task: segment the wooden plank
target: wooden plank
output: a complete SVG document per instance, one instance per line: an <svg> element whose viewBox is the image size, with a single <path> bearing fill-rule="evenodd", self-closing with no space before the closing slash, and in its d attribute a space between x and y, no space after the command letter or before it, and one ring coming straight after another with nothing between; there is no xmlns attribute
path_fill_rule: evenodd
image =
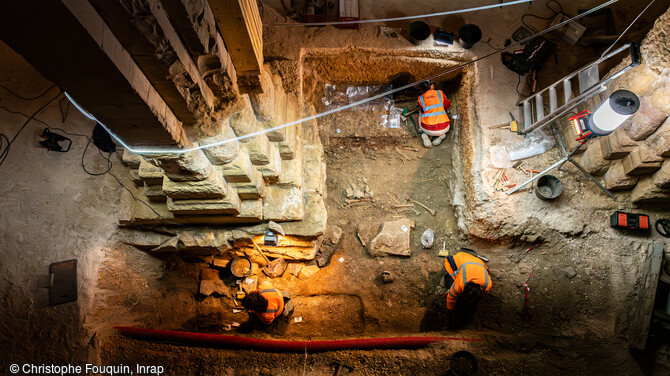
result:
<svg viewBox="0 0 670 376"><path fill-rule="evenodd" d="M212 91L205 82L197 69L197 65L194 63L188 50L181 40L179 35L173 26L168 15L163 6L160 0L148 0L152 14L155 16L158 23L162 29L165 36L175 51L180 61L184 66L187 72L191 78L198 86L207 106L211 109L214 109L215 96Z"/></svg>
<svg viewBox="0 0 670 376"><path fill-rule="evenodd" d="M664 242L657 241L652 244L650 243L643 271L644 277L641 282L642 291L638 305L638 313L633 322L631 332L629 343L629 347L642 350L645 349L648 336L652 320L654 302L657 289L663 256Z"/></svg>
<svg viewBox="0 0 670 376"><path fill-rule="evenodd" d="M222 36L230 54L234 65L239 76L248 76L259 75L263 64L262 45L262 25L255 0L208 0L210 7Z"/></svg>

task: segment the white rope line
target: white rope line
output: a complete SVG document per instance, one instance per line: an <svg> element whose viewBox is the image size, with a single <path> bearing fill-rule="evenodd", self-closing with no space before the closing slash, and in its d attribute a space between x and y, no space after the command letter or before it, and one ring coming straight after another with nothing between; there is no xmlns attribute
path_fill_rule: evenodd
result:
<svg viewBox="0 0 670 376"><path fill-rule="evenodd" d="M264 24L265 27L301 27L322 26L343 25L386 22L424 18L428 18L476 11L525 3L531 2L533 0L517 0L509 3L501 3L477 7L472 8L449 11L434 13L419 15L380 19L359 20L347 21L326 22L306 23L282 23Z"/></svg>
<svg viewBox="0 0 670 376"><path fill-rule="evenodd" d="M135 148L128 145L114 133L104 124L77 104L67 92L65 94L75 107L81 111L87 117L97 122L116 140L125 148L131 152L137 154L182 154L188 152L219 146L237 140L241 140L257 136L332 114L358 106L394 93L440 77L458 70L494 55L511 47L521 44L559 28L575 20L597 11L618 1L619 0L609 0L607 2L595 7L590 10L519 41L475 59L462 64L443 72L437 73L431 76L383 93L370 97L336 108L300 119L281 125L265 129L248 134L229 139L185 149L179 149L175 148L167 149Z"/></svg>
<svg viewBox="0 0 670 376"><path fill-rule="evenodd" d="M623 36L635 23L642 15L655 1L656 0L651 0L650 2L638 15L628 26L618 37L612 44L612 45L605 50L596 63L596 64L602 61L604 56L614 47Z"/></svg>

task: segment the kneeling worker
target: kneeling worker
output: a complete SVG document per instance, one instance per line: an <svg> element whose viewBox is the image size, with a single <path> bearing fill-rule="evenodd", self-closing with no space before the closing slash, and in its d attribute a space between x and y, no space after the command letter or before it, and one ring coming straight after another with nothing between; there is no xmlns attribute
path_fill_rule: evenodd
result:
<svg viewBox="0 0 670 376"><path fill-rule="evenodd" d="M263 281L258 287L258 291L250 292L241 302L243 307L249 311L249 313L256 317L261 323L267 326L271 324L279 317L289 317L293 312L293 303L288 292L280 292L272 287L269 281Z"/></svg>
<svg viewBox="0 0 670 376"><path fill-rule="evenodd" d="M418 101L420 105L421 109L419 117L419 126L422 133L421 135L424 146L428 148L439 145L445 137L450 128L450 120L448 116L447 111L451 105L451 101L447 99L443 91L434 89L434 85L425 84L424 89L427 90L424 94L418 97ZM430 137L435 137L431 143Z"/></svg>
<svg viewBox="0 0 670 376"><path fill-rule="evenodd" d="M483 260L469 252L460 251L453 256L448 256L445 260L444 265L447 272L440 283L444 287L449 287L446 296L446 306L447 310L452 312L459 307L463 314L468 315L474 312L477 304L484 294L490 291L492 284L488 269Z"/></svg>

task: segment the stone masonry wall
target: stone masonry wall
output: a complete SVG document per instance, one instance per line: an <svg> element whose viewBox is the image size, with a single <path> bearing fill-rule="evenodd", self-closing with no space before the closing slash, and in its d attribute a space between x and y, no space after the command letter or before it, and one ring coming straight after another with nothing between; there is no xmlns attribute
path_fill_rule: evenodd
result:
<svg viewBox="0 0 670 376"><path fill-rule="evenodd" d="M580 161L586 170L595 175L602 176L603 183L610 190L631 190L630 201L638 203L670 202L670 117L670 40L667 31L670 26L670 9L657 20L641 45L642 64L629 70L610 85L602 101L612 92L619 89L627 89L637 94L641 102L639 110L613 133L605 137L596 138L581 157ZM623 62L612 71L615 72L629 64L631 59L625 58Z"/></svg>

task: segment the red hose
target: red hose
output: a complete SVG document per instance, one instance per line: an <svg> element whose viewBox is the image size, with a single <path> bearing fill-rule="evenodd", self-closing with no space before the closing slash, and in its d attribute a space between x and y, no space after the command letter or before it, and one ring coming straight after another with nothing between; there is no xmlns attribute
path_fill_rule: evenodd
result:
<svg viewBox="0 0 670 376"><path fill-rule="evenodd" d="M271 340L225 335L178 331L116 326L114 327L123 335L137 339L203 346L232 347L239 349L250 349L275 352L311 352L332 351L354 349L358 350L381 349L414 348L424 347L435 342L452 340L467 341L484 341L480 339L447 337L402 337L335 340L313 341L289 341Z"/></svg>

